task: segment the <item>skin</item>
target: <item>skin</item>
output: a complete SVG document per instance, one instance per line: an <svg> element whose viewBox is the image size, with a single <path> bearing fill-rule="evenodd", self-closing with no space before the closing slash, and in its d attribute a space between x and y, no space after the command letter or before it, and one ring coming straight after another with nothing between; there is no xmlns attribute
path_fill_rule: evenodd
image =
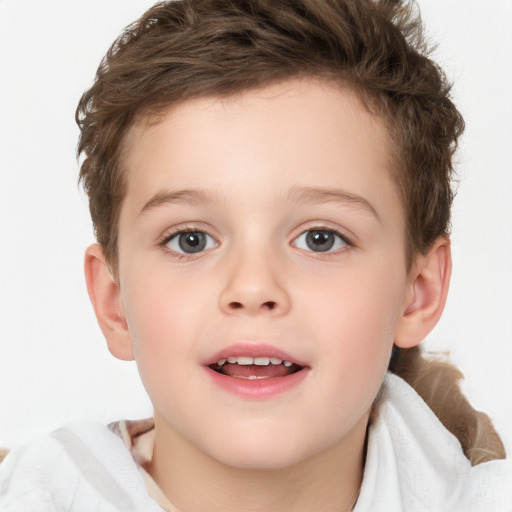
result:
<svg viewBox="0 0 512 512"><path fill-rule="evenodd" d="M181 510L349 510L353 504L362 480L364 445L370 410L386 371L393 343L407 348L420 342L437 321L444 305L450 273L449 242L440 238L426 256L418 256L410 272L406 271L403 209L392 173L385 122L371 114L351 90L312 80L292 80L225 99L211 98L190 100L173 108L156 124L141 122L132 128L124 145L128 188L120 213L118 276L112 279L99 246L90 247L86 256L86 273L90 295L111 352L121 359L135 359L155 412L155 450L149 471L171 502ZM243 399L215 386L203 366L204 361L229 345L240 343L273 345L307 364L307 375L296 387L263 400ZM177 240L168 238L185 228L208 233L206 250L191 255L181 254ZM333 250L319 253L306 244L304 233L315 228L340 232ZM175 195L175 191L201 190L202 196Z"/></svg>

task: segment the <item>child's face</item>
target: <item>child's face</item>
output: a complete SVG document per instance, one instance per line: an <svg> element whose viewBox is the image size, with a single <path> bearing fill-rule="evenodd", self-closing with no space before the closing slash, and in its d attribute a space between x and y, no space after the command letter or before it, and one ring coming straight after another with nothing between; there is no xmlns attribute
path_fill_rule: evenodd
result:
<svg viewBox="0 0 512 512"><path fill-rule="evenodd" d="M317 82L295 80L224 100L212 98L189 101L172 110L156 125L139 124L130 131L126 146L127 195L122 206L119 233L119 277L122 306L141 377L152 400L161 444L180 445L238 467L285 467L330 449L343 451L362 442L369 411L387 367L395 332L410 298L405 261L404 217L397 188L393 180L384 124L365 108L352 92ZM212 363L233 356L288 358L295 365L248 366L224 363L222 376ZM282 376L299 367L298 373Z"/></svg>

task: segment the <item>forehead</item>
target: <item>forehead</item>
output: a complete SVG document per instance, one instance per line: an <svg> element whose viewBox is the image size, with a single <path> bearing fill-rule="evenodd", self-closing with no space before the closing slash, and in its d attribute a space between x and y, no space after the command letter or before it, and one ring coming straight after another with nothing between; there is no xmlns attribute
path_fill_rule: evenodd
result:
<svg viewBox="0 0 512 512"><path fill-rule="evenodd" d="M157 190L204 188L214 190L219 196L236 190L241 201L257 197L252 193L264 187L267 198L269 191L277 198L282 197L293 186L345 188L352 193L365 197L374 197L383 186L395 194L394 201L399 202L391 176L392 162L389 137L384 121L370 111L353 90L347 87L316 80L296 79L223 98L211 97L188 100L173 107L154 122L143 120L132 127L125 141L125 169L128 186L126 200L139 210Z"/></svg>

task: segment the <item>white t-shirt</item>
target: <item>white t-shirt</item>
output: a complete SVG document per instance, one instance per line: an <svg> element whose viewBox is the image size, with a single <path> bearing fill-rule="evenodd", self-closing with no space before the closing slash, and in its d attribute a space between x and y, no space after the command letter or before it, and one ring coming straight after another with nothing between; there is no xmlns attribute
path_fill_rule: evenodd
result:
<svg viewBox="0 0 512 512"><path fill-rule="evenodd" d="M457 439L447 431L430 409L410 386L398 377L388 374L383 385L383 393L377 418L369 430L367 457L361 491L353 512L512 512L512 463L510 459L487 462L473 467L464 455ZM61 511L84 512L148 512L177 511L143 467L151 456L154 436L153 420L115 422L109 426L92 423L77 423L56 431L27 446L14 449L0 466L0 512L50 512Z"/></svg>

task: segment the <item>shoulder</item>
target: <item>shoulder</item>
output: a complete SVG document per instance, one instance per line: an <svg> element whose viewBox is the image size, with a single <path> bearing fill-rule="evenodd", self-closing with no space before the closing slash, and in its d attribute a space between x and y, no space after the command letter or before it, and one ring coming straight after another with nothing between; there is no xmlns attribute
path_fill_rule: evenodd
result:
<svg viewBox="0 0 512 512"><path fill-rule="evenodd" d="M473 467L465 456L458 440L445 428L432 411L412 388L399 377L388 373L384 383L377 416L369 431L367 460L361 493L361 507L354 510L388 511L391 505L394 512L404 511L411 512L431 511L498 512L512 511L512 468L510 460L493 461Z"/></svg>
<svg viewBox="0 0 512 512"><path fill-rule="evenodd" d="M7 456L0 466L0 510L12 512L18 511L91 510L103 511L134 510L155 510L149 501L142 478L137 467L123 441L105 425L88 422L81 422L72 424L51 433L26 446L14 448Z"/></svg>

